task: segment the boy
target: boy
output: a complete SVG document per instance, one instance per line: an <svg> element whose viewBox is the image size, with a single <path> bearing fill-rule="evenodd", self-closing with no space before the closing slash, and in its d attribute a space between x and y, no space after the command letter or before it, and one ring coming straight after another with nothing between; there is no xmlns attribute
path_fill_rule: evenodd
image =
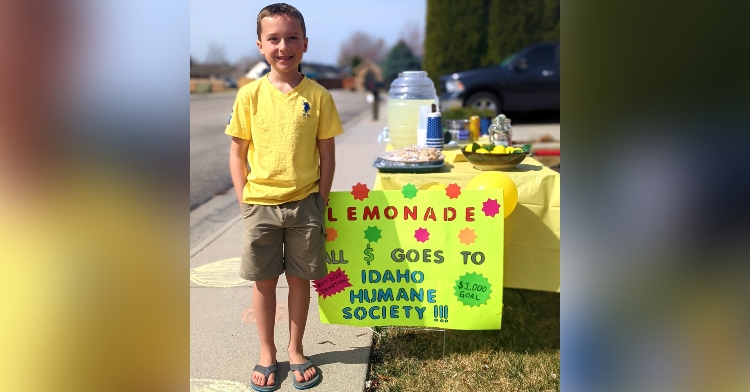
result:
<svg viewBox="0 0 750 392"><path fill-rule="evenodd" d="M254 368L251 385L255 390L270 391L276 388L276 349L274 340L277 277L285 272L289 288L288 304L290 337L288 352L293 385L300 390L315 386L320 380L319 370L303 354L302 342L310 299L310 281L326 276L324 214L333 178L335 163L334 137L343 131L335 105L329 92L297 71L308 42L303 16L296 8L286 4L273 4L262 9L257 18L258 48L272 68L268 74L240 89L225 133L232 136L230 156L230 169L235 190L241 206L244 229L240 276L254 282L253 303L261 348L259 364Z"/></svg>

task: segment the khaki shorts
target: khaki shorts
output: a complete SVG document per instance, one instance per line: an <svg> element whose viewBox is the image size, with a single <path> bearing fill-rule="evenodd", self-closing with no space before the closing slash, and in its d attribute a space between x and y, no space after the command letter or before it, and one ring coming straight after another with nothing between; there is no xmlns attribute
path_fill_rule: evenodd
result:
<svg viewBox="0 0 750 392"><path fill-rule="evenodd" d="M320 193L314 193L301 200L275 205L259 205L243 204L242 213L244 229L240 276L244 279L258 281L274 278L284 273L303 279L314 280L323 278L327 272L325 257L325 223L324 216L326 205Z"/></svg>

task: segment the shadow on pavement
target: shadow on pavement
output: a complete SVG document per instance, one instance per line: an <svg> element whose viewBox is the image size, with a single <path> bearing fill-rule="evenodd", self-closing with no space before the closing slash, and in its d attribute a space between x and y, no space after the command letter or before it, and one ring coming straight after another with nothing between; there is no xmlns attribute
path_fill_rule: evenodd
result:
<svg viewBox="0 0 750 392"><path fill-rule="evenodd" d="M352 348L348 350L333 351L307 356L315 365L319 366L337 363L348 364L363 364L367 365L370 352L370 346L366 347L360 347ZM287 372L288 370L288 361L287 363Z"/></svg>

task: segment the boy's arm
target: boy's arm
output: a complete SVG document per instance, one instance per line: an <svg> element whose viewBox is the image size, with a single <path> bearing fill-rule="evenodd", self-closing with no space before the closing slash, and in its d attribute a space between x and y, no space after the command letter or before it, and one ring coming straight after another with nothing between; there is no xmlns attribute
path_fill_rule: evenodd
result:
<svg viewBox="0 0 750 392"><path fill-rule="evenodd" d="M320 156L320 170L319 191L327 205L329 195L332 185L335 167L335 145L334 138L330 137L328 139L317 139Z"/></svg>
<svg viewBox="0 0 750 392"><path fill-rule="evenodd" d="M250 141L236 137L232 137L229 159L229 163L232 180L240 207L243 203L243 191L247 181L248 170L247 169L247 154Z"/></svg>

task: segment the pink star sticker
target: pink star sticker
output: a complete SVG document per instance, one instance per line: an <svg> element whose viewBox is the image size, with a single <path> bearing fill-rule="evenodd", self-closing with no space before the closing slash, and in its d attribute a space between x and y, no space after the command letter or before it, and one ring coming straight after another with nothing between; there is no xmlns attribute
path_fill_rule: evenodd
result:
<svg viewBox="0 0 750 392"><path fill-rule="evenodd" d="M313 285L320 296L324 299L328 297L344 291L348 287L352 287L348 275L339 267L337 270L329 272L324 278L313 281Z"/></svg>
<svg viewBox="0 0 750 392"><path fill-rule="evenodd" d="M416 230L414 236L417 241L423 243L429 240L429 235L430 233L424 228L420 228Z"/></svg>
<svg viewBox="0 0 750 392"><path fill-rule="evenodd" d="M488 199L487 201L483 203L482 211L484 212L486 216L494 217L495 215L499 214L500 206L500 204L494 199Z"/></svg>
<svg viewBox="0 0 750 392"><path fill-rule="evenodd" d="M458 198L461 193L461 188L455 183L448 185L446 189L446 194L449 198L454 199Z"/></svg>
<svg viewBox="0 0 750 392"><path fill-rule="evenodd" d="M370 191L365 184L357 183L356 185L352 187L352 191L351 193L353 196L355 200L359 200L362 201L368 197L369 195L369 191Z"/></svg>

